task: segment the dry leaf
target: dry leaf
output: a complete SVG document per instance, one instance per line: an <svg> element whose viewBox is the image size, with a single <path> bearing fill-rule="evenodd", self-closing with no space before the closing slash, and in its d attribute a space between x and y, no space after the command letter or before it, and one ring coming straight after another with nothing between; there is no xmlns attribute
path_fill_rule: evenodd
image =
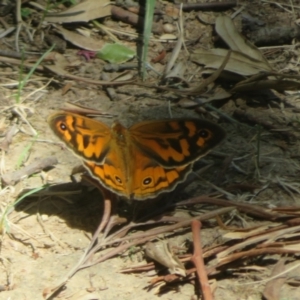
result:
<svg viewBox="0 0 300 300"><path fill-rule="evenodd" d="M224 69L224 70L228 71L244 76L249 76L254 75L260 72L273 72L272 68L267 64L261 61L259 61L250 57L245 54L236 51L232 51L230 58ZM204 65L209 68L217 69L221 65L225 58L229 50L223 49L218 48L209 50L199 49L195 50L191 56L191 60L197 63Z"/></svg>
<svg viewBox="0 0 300 300"><path fill-rule="evenodd" d="M111 15L111 8L110 1L106 0L87 0L71 7L63 12L52 14L48 14L45 18L46 21L54 23L61 23L82 22L88 22L88 21L104 17Z"/></svg>
<svg viewBox="0 0 300 300"><path fill-rule="evenodd" d="M235 86L233 87L231 91L234 92L251 91L255 90L268 89L272 89L276 90L280 92L287 90L299 90L300 88L300 82L289 80L277 79L279 80L272 80L269 79L265 80L258 80L250 82L243 82L245 81L240 82Z"/></svg>
<svg viewBox="0 0 300 300"><path fill-rule="evenodd" d="M90 37L86 37L77 33L67 30L60 26L56 26L58 32L63 35L63 36L66 40L82 49L84 49L92 51L98 51L104 46L105 42L101 40L96 40Z"/></svg>
<svg viewBox="0 0 300 300"><path fill-rule="evenodd" d="M63 86L62 91L62 95L65 95L70 89L71 91L71 89L73 85L73 84L69 82L68 84L67 82L67 84Z"/></svg>
<svg viewBox="0 0 300 300"><path fill-rule="evenodd" d="M281 258L274 267L273 271L272 272L271 277L275 277L267 283L263 292L263 295L266 300L279 300L280 298L280 291L283 284L285 283L286 279L286 274L279 276L281 277L276 277L276 275L277 275L284 272L285 270L285 263L286 259L285 258Z"/></svg>
<svg viewBox="0 0 300 300"><path fill-rule="evenodd" d="M147 256L158 262L162 265L168 268L168 269L171 274L175 274L183 276L186 276L186 271L183 265L170 249L170 245L163 241L162 242L152 243L153 242L148 242L145 247L145 252Z"/></svg>
<svg viewBox="0 0 300 300"><path fill-rule="evenodd" d="M227 16L223 15L216 18L216 25L215 27L218 34L232 50L243 53L252 58L258 61L262 61L266 64L268 64L267 60L265 59L263 55L257 47L252 44L243 36L238 32L232 20Z"/></svg>

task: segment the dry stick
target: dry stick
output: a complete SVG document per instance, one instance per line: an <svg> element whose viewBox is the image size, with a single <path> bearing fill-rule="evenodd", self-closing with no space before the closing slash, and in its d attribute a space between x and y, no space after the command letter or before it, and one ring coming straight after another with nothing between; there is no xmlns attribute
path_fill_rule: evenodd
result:
<svg viewBox="0 0 300 300"><path fill-rule="evenodd" d="M233 201L222 199L205 196L198 196L200 197L196 197L176 203L176 206L189 205L190 205L198 203L205 203L213 205L234 207L240 211L242 211L251 215L254 216L270 220L275 220L282 217L287 217L288 215L279 214L271 212L269 212L265 209L262 207L256 205L244 203L241 203Z"/></svg>
<svg viewBox="0 0 300 300"><path fill-rule="evenodd" d="M95 80L77 76L71 74L66 71L55 65L49 66L51 65L45 65L43 70L47 69L57 75L60 76L74 80L84 82L91 84L107 86L117 86L127 84L133 84L136 80L116 81L107 81Z"/></svg>
<svg viewBox="0 0 300 300"><path fill-rule="evenodd" d="M18 52L14 51L10 49L11 50L0 50L0 56L5 56L18 59L22 59L22 54ZM26 58L25 54L24 57Z"/></svg>
<svg viewBox="0 0 300 300"><path fill-rule="evenodd" d="M289 235L293 235L296 231L298 233L300 229L300 226L298 225L299 226L289 227L281 229L282 226L278 226L281 228L278 230L276 230L272 232L268 232L266 229L266 233L258 235L259 236L253 236L237 244L235 244L223 251L217 255L217 259L220 260L224 257L228 257L229 254L235 252L239 249L245 248L257 243L261 242L263 243L259 246L262 247L267 247L269 243L273 243L273 240L277 240L284 237Z"/></svg>
<svg viewBox="0 0 300 300"><path fill-rule="evenodd" d="M92 255L94 254L104 246L115 243L128 240L129 239L134 241L121 245L105 255L101 257L97 260L88 264L84 265L79 269L85 268L99 263L127 249L133 245L141 244L141 240L144 242L150 240L148 239L157 238L158 234L169 232L173 232L176 228L177 229L190 225L190 222L194 220L205 220L210 219L218 215L226 213L232 211L232 207L227 207L229 208L224 208L216 210L188 220L185 220L169 226L165 226L161 228L156 228L147 232L140 234L141 233L131 235L124 238L113 240L112 238L111 242L98 245L91 250L88 254L85 261L89 261ZM116 249L120 249L117 252Z"/></svg>
<svg viewBox="0 0 300 300"><path fill-rule="evenodd" d="M115 243L115 241L126 241L127 239L144 237L143 236L146 234L142 233L144 234L137 233L130 236L130 238L124 236L128 233L127 232L136 227L148 226L153 224L158 225L162 223L164 224L167 223L174 223L178 224L181 222L185 222L187 218L181 218L170 216L159 215L155 216L154 214L147 215L154 218L144 222L136 223L132 222L127 225L114 233L108 237L107 237L104 245L106 246L112 244L110 243ZM152 231L148 230L148 233L152 235ZM152 229L156 232L157 229ZM222 212L218 213L222 215ZM191 219L188 220L191 221Z"/></svg>
<svg viewBox="0 0 300 300"><path fill-rule="evenodd" d="M221 10L226 10L231 8L237 6L237 1L235 0L231 0L233 1L214 2L206 3L184 3L182 6L182 10L185 11L189 11L196 10L194 11L201 10L214 10L212 9Z"/></svg>
<svg viewBox="0 0 300 300"><path fill-rule="evenodd" d="M202 224L197 220L193 220L192 223L193 242L194 248L194 253L192 257L192 261L196 267L199 283L201 287L204 299L207 300L213 300L213 296L210 287L208 280L208 277L205 269L205 265L203 259L203 255L200 237L200 232L201 226Z"/></svg>
<svg viewBox="0 0 300 300"><path fill-rule="evenodd" d="M137 69L138 68L138 64L136 63L125 63L120 65L111 63L109 63L103 66L103 70L106 72L120 72L133 69Z"/></svg>
<svg viewBox="0 0 300 300"><path fill-rule="evenodd" d="M21 52L19 50L19 35L22 27L23 19L22 21L21 10L21 0L16 0L16 19L17 27L16 36L15 45L17 52Z"/></svg>
<svg viewBox="0 0 300 300"><path fill-rule="evenodd" d="M240 211L247 213L254 216L270 220L275 220L282 217L289 217L288 215L278 214L269 212L262 207L251 204L245 203L240 203L233 201L222 199L205 196L201 196L199 197L192 198L177 203L166 208L167 209L184 205L185 206L203 203L211 204L221 206L230 207L234 207ZM164 222L179 222L172 217L163 216L163 219L157 220L160 216L155 217L156 220L150 220L143 223L130 223L125 227L116 232L112 235L108 237L107 242L105 245L106 246L111 244L110 240L114 242L116 241L118 242L129 239L127 237L114 240L116 236L120 236L125 230L126 232L135 227L146 225L156 224Z"/></svg>
<svg viewBox="0 0 300 300"><path fill-rule="evenodd" d="M184 40L183 28L180 27L181 23L179 22L180 25L178 26L179 32L179 36L175 46L174 47L171 55L168 61L164 71L164 77L169 74L169 73L173 67L178 57L182 47Z"/></svg>
<svg viewBox="0 0 300 300"><path fill-rule="evenodd" d="M9 64L20 66L22 63L23 65L23 66L29 69L33 68L34 66L34 64L33 63L23 62L19 59L13 58L2 56L0 56L0 62L3 62ZM45 71L44 67L41 65L40 65L36 67L36 70L41 71Z"/></svg>
<svg viewBox="0 0 300 300"><path fill-rule="evenodd" d="M144 23L144 18L139 15L136 14L117 6L112 5L111 8L111 13L113 17L125 23L132 25L136 27L142 28ZM152 26L152 32L157 34L161 34L164 32L163 27L161 23L154 22Z"/></svg>
<svg viewBox="0 0 300 300"><path fill-rule="evenodd" d="M120 100L120 98L116 91L113 87L108 87L107 86L106 91L109 97L112 101ZM109 81L109 77L106 73L102 72L101 77L104 80Z"/></svg>
<svg viewBox="0 0 300 300"><path fill-rule="evenodd" d="M191 221L196 220L204 221L209 219L214 218L218 215L224 214L230 212L235 209L232 207L228 207L226 208L222 208L199 216L170 225L158 228L154 228L153 230L148 230L147 232L141 233L132 234L132 235L121 238L115 239L111 238L110 240L106 240L103 244L93 251L94 252L98 251L101 247L102 247L129 240L136 240L147 237L152 237L156 238L159 234L162 234L168 232L172 232L178 229L186 227L190 225ZM152 222L155 223L157 222Z"/></svg>
<svg viewBox="0 0 300 300"><path fill-rule="evenodd" d="M299 253L299 250L293 250L285 249L281 247L265 247L267 248L259 249L251 249L247 251L244 251L232 254L227 256L227 257L219 259L219 261L215 267L217 268L223 265L239 259L252 257L255 256L260 256L266 254L292 254Z"/></svg>
<svg viewBox="0 0 300 300"><path fill-rule="evenodd" d="M6 151L10 150L9 149L9 147L12 141L13 136L19 131L16 124L13 124L7 131L4 138L0 143L0 149Z"/></svg>
<svg viewBox="0 0 300 300"><path fill-rule="evenodd" d="M111 217L112 211L112 206L113 208L112 202L115 202L115 196L109 191L101 186L98 181L97 181L89 176L87 176L83 175L83 179L87 181L93 185L99 190L103 197L104 201L104 209L103 214L100 225L98 227L92 238L89 251L97 239L99 235L102 231L107 225Z"/></svg>
<svg viewBox="0 0 300 300"><path fill-rule="evenodd" d="M9 172L3 175L2 178L2 182L6 185L13 185L20 181L21 180L35 173L39 172L48 167L50 167L58 163L57 157L51 156L50 157L37 159L34 162L20 170L15 171L13 172Z"/></svg>
<svg viewBox="0 0 300 300"><path fill-rule="evenodd" d="M102 241L105 240L106 237L109 233L112 228L116 225L120 225L125 223L129 220L125 219L127 218L119 217L117 214L115 215L110 216L109 221L106 226L102 237Z"/></svg>

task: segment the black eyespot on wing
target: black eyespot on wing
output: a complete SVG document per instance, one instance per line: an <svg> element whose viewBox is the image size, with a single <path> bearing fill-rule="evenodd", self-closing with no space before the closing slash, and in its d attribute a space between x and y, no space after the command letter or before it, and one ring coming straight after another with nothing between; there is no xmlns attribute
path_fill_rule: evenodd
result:
<svg viewBox="0 0 300 300"><path fill-rule="evenodd" d="M121 177L115 176L115 180L120 184L122 184L122 180L119 178Z"/></svg>
<svg viewBox="0 0 300 300"><path fill-rule="evenodd" d="M62 121L59 125L60 129L63 131L67 130L67 127L65 123L63 122Z"/></svg>
<svg viewBox="0 0 300 300"><path fill-rule="evenodd" d="M210 135L208 131L204 129L201 129L199 132L199 136L205 139L209 137L209 135Z"/></svg>
<svg viewBox="0 0 300 300"><path fill-rule="evenodd" d="M148 185L152 183L152 178L150 177L148 177L143 180L143 185L147 186Z"/></svg>

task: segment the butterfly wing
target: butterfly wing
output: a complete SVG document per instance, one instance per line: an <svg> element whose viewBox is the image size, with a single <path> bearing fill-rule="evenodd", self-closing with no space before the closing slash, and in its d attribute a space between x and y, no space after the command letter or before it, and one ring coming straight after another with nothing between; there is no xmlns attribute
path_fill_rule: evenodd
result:
<svg viewBox="0 0 300 300"><path fill-rule="evenodd" d="M121 168L116 165L116 161L110 162L109 157L104 164L98 164L94 162L90 161L85 161L83 164L84 166L92 177L100 182L104 187L113 192L130 200L131 191L128 190L127 179L124 173Z"/></svg>
<svg viewBox="0 0 300 300"><path fill-rule="evenodd" d="M71 113L59 112L52 115L48 118L49 125L58 138L64 142L68 148L80 158L91 176L100 181L100 183L110 190L122 196L127 196L126 186L125 183L128 180L125 178L126 174L123 155L118 150L115 139L110 128L104 124L96 120Z"/></svg>
<svg viewBox="0 0 300 300"><path fill-rule="evenodd" d="M192 169L193 162L203 156L225 138L225 132L217 125L207 121L192 119L172 119L174 120L152 121L148 121L136 124L129 129L133 156L131 185L132 197L138 200L142 200L156 197L158 194L174 190L177 185L185 180Z"/></svg>
<svg viewBox="0 0 300 300"><path fill-rule="evenodd" d="M131 137L137 148L157 162L162 166L169 168L186 165L191 163L205 155L225 138L225 133L222 128L215 124L207 121L195 119L172 119L174 120L154 121L148 121L136 124L129 129Z"/></svg>
<svg viewBox="0 0 300 300"><path fill-rule="evenodd" d="M160 194L164 192L169 192L175 189L175 188L179 183L184 181L189 173L191 172L192 164L190 164L172 168L166 168L162 166L150 157L145 155L137 149L135 149L134 156L134 160L132 164L133 172L128 183L130 194L130 198L137 200L144 200L154 198Z"/></svg>
<svg viewBox="0 0 300 300"><path fill-rule="evenodd" d="M110 128L101 122L79 115L70 113L59 112L52 115L48 118L48 122L51 128L58 138L64 142L68 148L72 150L80 159L95 161L101 163L110 150L110 145L111 135Z"/></svg>

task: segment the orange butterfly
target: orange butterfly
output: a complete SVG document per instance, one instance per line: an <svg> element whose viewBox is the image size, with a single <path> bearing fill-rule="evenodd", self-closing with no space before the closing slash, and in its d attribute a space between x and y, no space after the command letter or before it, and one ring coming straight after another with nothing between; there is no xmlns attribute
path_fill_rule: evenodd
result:
<svg viewBox="0 0 300 300"><path fill-rule="evenodd" d="M185 180L187 176L192 170L193 162L205 155L225 138L225 132L217 125L207 121L195 119L176 119L140 122L127 129L119 123L115 123L111 128L99 121L69 112L58 112L48 118L49 125L57 136L65 143L70 150L83 160L83 164L93 178L97 179L104 187L115 193L128 199L143 200L154 198L162 193L174 190L177 185Z"/></svg>

